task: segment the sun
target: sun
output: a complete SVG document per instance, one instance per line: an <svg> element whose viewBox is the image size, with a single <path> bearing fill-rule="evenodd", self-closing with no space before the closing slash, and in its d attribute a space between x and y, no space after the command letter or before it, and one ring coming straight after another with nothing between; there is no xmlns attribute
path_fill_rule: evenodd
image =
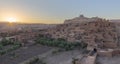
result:
<svg viewBox="0 0 120 64"><path fill-rule="evenodd" d="M8 18L7 21L11 23L16 22L17 22L16 18L12 17L10 18Z"/></svg>

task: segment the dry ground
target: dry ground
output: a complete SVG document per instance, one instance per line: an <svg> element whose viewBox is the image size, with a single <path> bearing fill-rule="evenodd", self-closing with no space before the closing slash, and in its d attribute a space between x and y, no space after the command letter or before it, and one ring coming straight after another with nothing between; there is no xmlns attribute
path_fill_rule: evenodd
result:
<svg viewBox="0 0 120 64"><path fill-rule="evenodd" d="M2 56L0 56L0 64L17 64L26 60L32 57L46 52L50 50L51 49L53 48L45 46L37 45L32 45L34 46L24 47L20 48L12 52L6 54Z"/></svg>
<svg viewBox="0 0 120 64"><path fill-rule="evenodd" d="M69 51L59 52L55 54L52 53L46 56L43 60L46 64L72 64L73 58L77 58L78 56L81 57L82 57L82 52L81 54L80 50L73 50Z"/></svg>
<svg viewBox="0 0 120 64"><path fill-rule="evenodd" d="M8 53L2 56L0 56L0 64L18 64L27 60L29 60L29 59L34 57L37 56L45 54L53 49L57 50L60 48L50 47L39 45L33 45L28 47L23 47L16 50ZM70 51L63 51L55 53L54 54L52 50L52 52L47 54L43 60L46 64L71 64L73 59L74 58L79 57L77 56L82 57L82 54L80 50L72 50ZM39 64L38 62L37 64Z"/></svg>

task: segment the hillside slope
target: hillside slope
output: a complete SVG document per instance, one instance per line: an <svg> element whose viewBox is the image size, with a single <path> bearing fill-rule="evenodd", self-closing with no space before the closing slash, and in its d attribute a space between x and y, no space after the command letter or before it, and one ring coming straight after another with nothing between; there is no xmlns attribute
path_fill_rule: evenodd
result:
<svg viewBox="0 0 120 64"><path fill-rule="evenodd" d="M111 22L110 22L107 20L99 18L94 18L97 19L89 22L83 22L85 21L78 23L79 21L76 23L73 22L75 21L72 22L73 19L69 20L70 22L62 24L59 25L54 28L48 30L45 34L47 34L48 37L49 35L49 37L57 39L60 38L64 39L70 42L84 42L88 44L88 49L91 49L96 47L99 48L114 48L118 47L118 38L115 24Z"/></svg>

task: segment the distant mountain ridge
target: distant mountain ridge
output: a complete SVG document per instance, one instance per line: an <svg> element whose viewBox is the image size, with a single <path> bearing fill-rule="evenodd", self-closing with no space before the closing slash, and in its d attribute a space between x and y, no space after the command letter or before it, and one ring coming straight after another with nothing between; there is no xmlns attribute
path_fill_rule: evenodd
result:
<svg viewBox="0 0 120 64"><path fill-rule="evenodd" d="M0 29L1 31L8 30L14 30L23 28L26 29L46 29L51 28L57 25L55 24L48 24L34 23L12 23L1 21L0 24Z"/></svg>

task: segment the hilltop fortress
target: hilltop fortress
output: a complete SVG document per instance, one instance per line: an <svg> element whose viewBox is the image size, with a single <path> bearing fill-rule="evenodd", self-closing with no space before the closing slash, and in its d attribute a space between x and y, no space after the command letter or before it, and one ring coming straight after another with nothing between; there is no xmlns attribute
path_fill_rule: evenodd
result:
<svg viewBox="0 0 120 64"><path fill-rule="evenodd" d="M116 24L113 22L111 22L108 20L97 17L88 18L83 16L84 15L79 15L81 16L71 19L66 20L65 19L64 24L60 24L55 27L51 29L49 29L44 33L47 37L57 39L61 38L67 40L67 41L75 43L76 42L82 43L86 43L87 45L87 50L91 51L92 52L92 56L91 53L87 56L84 62L83 62L80 60L78 60L76 64L95 64L96 57L97 55L111 57L116 55L120 55L120 51L119 46L120 48L119 44L120 46L118 39L119 41L118 37L118 33L116 28ZM98 53L93 54L93 51Z"/></svg>
<svg viewBox="0 0 120 64"><path fill-rule="evenodd" d="M47 34L46 32L47 36L49 33L49 36L56 39L61 38L65 39L70 42L83 42L88 44L87 50L88 48L88 50L92 50L94 48L98 48L102 49L113 48L113 49L118 47L119 43L118 42L118 38L115 25L114 23L110 22L107 20L101 18L95 17L91 18L87 18L82 15L80 15L80 16L69 20L65 20L64 24L59 25L52 29L48 30Z"/></svg>

